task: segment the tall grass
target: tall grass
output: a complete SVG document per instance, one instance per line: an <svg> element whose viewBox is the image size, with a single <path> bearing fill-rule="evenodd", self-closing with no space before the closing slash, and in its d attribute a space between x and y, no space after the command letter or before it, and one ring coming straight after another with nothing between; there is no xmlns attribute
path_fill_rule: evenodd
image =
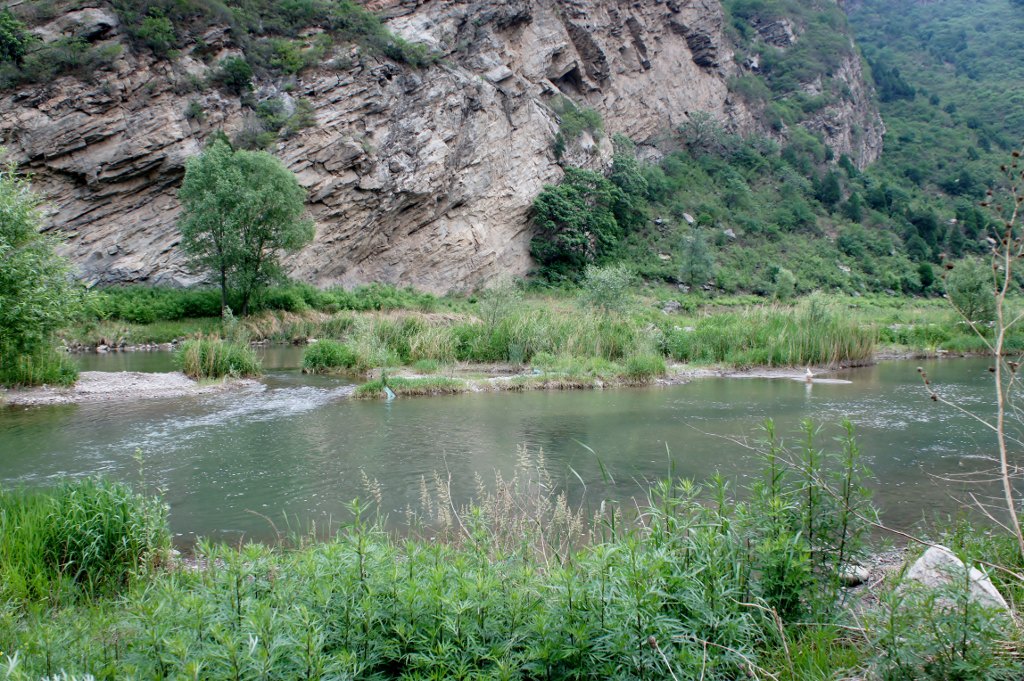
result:
<svg viewBox="0 0 1024 681"><path fill-rule="evenodd" d="M232 342L215 339L202 338L187 341L179 348L177 358L184 374L196 380L203 379L231 377L235 378L257 376L262 373L261 364L255 353L249 345L241 342Z"/></svg>
<svg viewBox="0 0 1024 681"><path fill-rule="evenodd" d="M60 483L55 489L44 492L0 491L0 591L0 596L27 601L46 599L55 602L82 589L89 594L115 589L126 584L133 575L150 561L159 559L171 542L166 524L166 507L160 499L135 493L128 485L100 480L87 480Z"/></svg>
<svg viewBox="0 0 1024 681"><path fill-rule="evenodd" d="M307 347L303 353L302 368L304 373L322 373L354 368L357 363L357 357L354 351L346 345L332 340L327 339L316 342Z"/></svg>
<svg viewBox="0 0 1024 681"><path fill-rule="evenodd" d="M677 360L698 363L721 363L739 366L769 366L834 365L846 361L866 361L872 358L878 335L873 327L859 324L812 300L799 308L764 307L736 313L720 313L700 319L692 329L674 329L666 335L666 344L669 354Z"/></svg>
<svg viewBox="0 0 1024 681"><path fill-rule="evenodd" d="M78 379L78 367L74 360L65 352L50 348L42 348L28 354L5 352L0 347L0 385L11 387L25 387L43 385L70 386Z"/></svg>

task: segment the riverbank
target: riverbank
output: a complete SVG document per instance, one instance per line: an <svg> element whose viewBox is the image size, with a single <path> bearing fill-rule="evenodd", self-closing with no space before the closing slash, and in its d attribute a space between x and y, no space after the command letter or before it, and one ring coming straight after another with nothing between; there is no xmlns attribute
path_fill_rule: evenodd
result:
<svg viewBox="0 0 1024 681"><path fill-rule="evenodd" d="M0 405L23 406L35 406L166 398L173 398L221 392L229 389L254 388L261 385L257 380L231 379L203 382L194 381L180 372L157 373L82 371L78 380L73 386L66 388L44 386L35 388L16 390L0 390Z"/></svg>
<svg viewBox="0 0 1024 681"><path fill-rule="evenodd" d="M967 618L943 609L930 594L946 595L946 591L899 590L902 555L879 553L863 541L865 503L859 495L835 498L819 485L820 463L804 478L799 468L777 469L771 487L751 490L747 501L722 482L701 486L683 482L658 484L635 511L610 506L591 519L566 502L542 467L525 466L468 506L451 505L442 479L424 495L406 535L385 532L375 501L349 503L349 517L332 540L293 534L274 547L203 542L188 560L171 559L161 500L132 493L123 485L87 481L62 484L52 496L0 493L0 524L8 550L0 552L0 640L7 679L19 681L42 677L145 678L403 678L574 679L578 678L717 679L751 678L803 681L849 678L945 679L966 668L966 678L1018 679L1020 634L1005 615L973 608ZM989 559L1004 543L962 531L946 537L967 560ZM993 578L1011 603L1020 603L1021 587L996 574ZM864 585L849 589L835 576L850 574L870 566ZM51 536L65 549L55 565L44 559ZM858 465L828 471L856 486ZM82 579L71 579L61 561L73 561Z"/></svg>

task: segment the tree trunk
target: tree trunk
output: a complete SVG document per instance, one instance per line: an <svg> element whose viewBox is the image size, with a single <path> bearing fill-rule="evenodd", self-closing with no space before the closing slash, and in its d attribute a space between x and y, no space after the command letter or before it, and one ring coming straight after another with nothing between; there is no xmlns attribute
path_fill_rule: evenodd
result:
<svg viewBox="0 0 1024 681"><path fill-rule="evenodd" d="M227 306L227 293L226 272L226 268L222 266L220 270L221 305L221 318L224 319Z"/></svg>

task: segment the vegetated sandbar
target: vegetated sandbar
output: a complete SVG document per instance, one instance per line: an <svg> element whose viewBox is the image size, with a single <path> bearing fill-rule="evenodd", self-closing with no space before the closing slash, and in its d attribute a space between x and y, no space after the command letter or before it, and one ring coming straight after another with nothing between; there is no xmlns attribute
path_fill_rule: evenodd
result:
<svg viewBox="0 0 1024 681"><path fill-rule="evenodd" d="M229 379L213 382L197 382L180 372L160 373L87 371L81 373L77 382L71 387L52 387L46 386L22 390L0 390L0 403L11 405L32 406L163 398L174 398L192 395L215 393L230 388L263 386L258 381L247 379Z"/></svg>

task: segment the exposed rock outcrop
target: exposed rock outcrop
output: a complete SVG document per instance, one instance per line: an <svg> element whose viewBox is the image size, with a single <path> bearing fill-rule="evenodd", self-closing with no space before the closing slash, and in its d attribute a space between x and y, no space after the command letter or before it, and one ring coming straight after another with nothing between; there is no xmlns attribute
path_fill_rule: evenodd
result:
<svg viewBox="0 0 1024 681"><path fill-rule="evenodd" d="M690 112L708 111L731 129L754 130L752 114L730 97L726 83L735 68L718 0L650 0L628 4L612 0L516 0L500 3L469 0L374 0L367 5L386 16L392 31L445 55L437 65L415 70L346 48L281 91L278 83L261 83L260 94L310 102L315 123L277 144L275 150L309 192L309 208L318 225L315 242L287 262L294 276L322 285L383 281L441 292L472 288L499 276L524 274L530 267L528 207L544 184L559 181L562 172L551 148L559 123L550 103L561 94L602 113L606 134L602 140L584 135L567 154L570 161L597 167L608 161L610 134L621 133L643 144L686 121ZM64 248L90 280L99 282L138 281L188 283L195 281L177 248L177 191L187 158L199 152L208 136L221 127L231 133L246 125L246 113L237 98L194 86L212 64L231 53L223 32L211 31L200 50L185 50L173 63L130 48L111 67L88 82L69 77L0 95L0 137L49 203L48 224L68 236ZM124 39L117 18L97 3L32 30L45 39L71 34L104 41ZM838 151L871 156L875 149L855 129L865 129L860 111L840 107L821 120L821 130ZM848 77L859 79L859 64L850 64Z"/></svg>

